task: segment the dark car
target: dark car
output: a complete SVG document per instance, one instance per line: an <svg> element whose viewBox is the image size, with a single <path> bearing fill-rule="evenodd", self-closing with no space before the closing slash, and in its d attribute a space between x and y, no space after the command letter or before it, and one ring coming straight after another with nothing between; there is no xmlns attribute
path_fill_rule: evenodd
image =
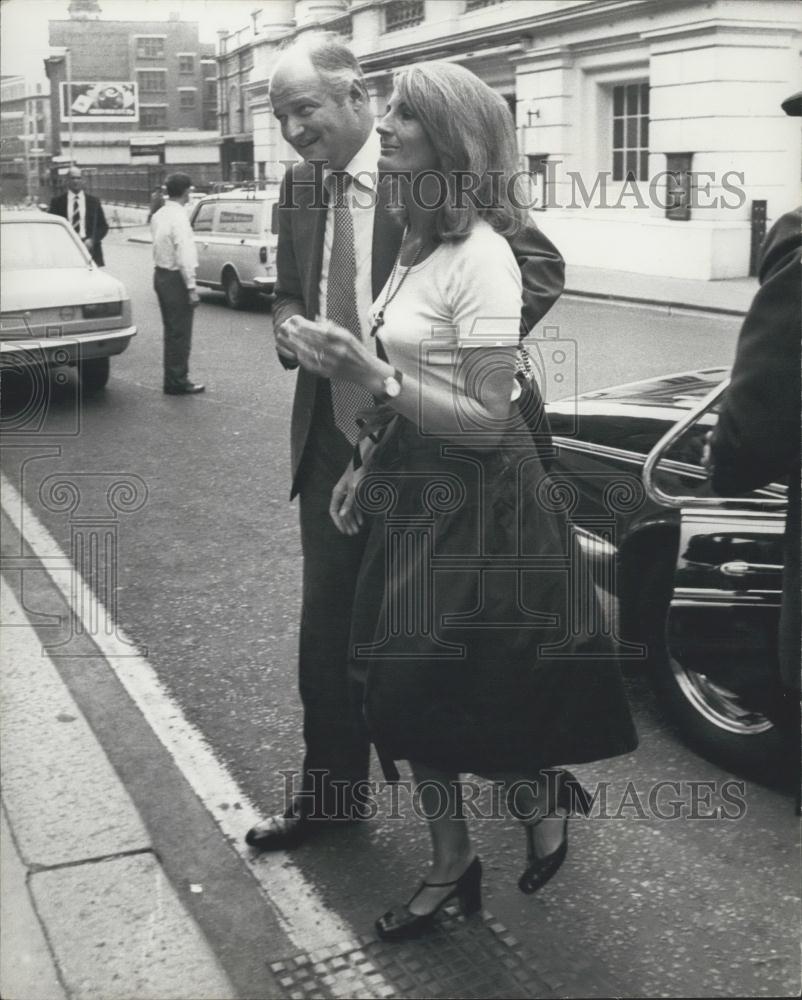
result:
<svg viewBox="0 0 802 1000"><path fill-rule="evenodd" d="M777 630L781 597L786 486L777 483L738 500L713 497L701 458L705 436L716 422L715 401L726 387L727 369L720 368L678 373L579 395L547 405L556 450L550 490L570 508L578 531L578 557L593 564L596 590L616 598L618 614L598 626L615 629L623 665L644 663L652 673L662 706L689 742L705 755L732 768L765 773L784 759L784 737L769 720L778 675Z"/></svg>

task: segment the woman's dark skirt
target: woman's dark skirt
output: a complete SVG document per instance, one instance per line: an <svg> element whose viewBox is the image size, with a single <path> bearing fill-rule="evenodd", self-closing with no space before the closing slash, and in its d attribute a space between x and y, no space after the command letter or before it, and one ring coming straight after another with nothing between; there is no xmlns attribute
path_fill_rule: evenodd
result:
<svg viewBox="0 0 802 1000"><path fill-rule="evenodd" d="M531 774L551 765L587 762L630 752L638 744L608 627L601 617L589 566L584 562L565 511L570 505L564 489L548 478L527 434L510 433L501 444L485 445L479 439L461 446L423 435L413 425L399 417L383 443L379 460L360 487L358 501L369 516L369 537L357 588L352 627L351 678L382 761L407 759L453 772Z"/></svg>

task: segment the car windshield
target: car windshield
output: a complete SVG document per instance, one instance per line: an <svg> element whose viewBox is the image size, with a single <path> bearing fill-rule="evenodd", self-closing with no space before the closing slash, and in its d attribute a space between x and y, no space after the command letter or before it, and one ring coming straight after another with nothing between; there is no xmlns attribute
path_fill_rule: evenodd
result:
<svg viewBox="0 0 802 1000"><path fill-rule="evenodd" d="M2 271L41 269L88 267L88 262L82 253L69 232L59 225L50 223L3 223L2 228Z"/></svg>

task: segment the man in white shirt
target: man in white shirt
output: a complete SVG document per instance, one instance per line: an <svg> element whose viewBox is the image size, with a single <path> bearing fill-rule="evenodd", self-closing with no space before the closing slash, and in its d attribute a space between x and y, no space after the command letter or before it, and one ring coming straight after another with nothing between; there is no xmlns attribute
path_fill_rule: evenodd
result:
<svg viewBox="0 0 802 1000"><path fill-rule="evenodd" d="M164 393L172 395L188 395L203 392L205 387L189 380L188 371L194 309L200 301L196 285L197 256L193 233L185 210L192 182L188 174L176 173L167 177L166 186L167 199L164 205L151 219L151 230L153 238L154 284L162 316L164 332Z"/></svg>
<svg viewBox="0 0 802 1000"><path fill-rule="evenodd" d="M67 220L85 245L98 266L104 266L102 242L108 231L108 225L99 199L85 192L82 170L73 164L67 172L67 184L68 190L52 199L49 208L49 213L59 215Z"/></svg>

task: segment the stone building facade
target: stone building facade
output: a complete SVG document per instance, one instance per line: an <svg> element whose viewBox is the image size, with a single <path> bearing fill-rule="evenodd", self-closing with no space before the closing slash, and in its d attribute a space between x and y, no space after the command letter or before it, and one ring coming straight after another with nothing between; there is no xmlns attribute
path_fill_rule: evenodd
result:
<svg viewBox="0 0 802 1000"><path fill-rule="evenodd" d="M802 31L796 0L342 0L271 0L241 29L221 38L218 59L221 80L237 67L237 87L220 93L221 121L239 115L236 136L243 156L252 142L253 171L258 178L277 179L282 173L281 161L296 158L280 135L267 98L270 75L282 42L314 29L335 30L350 42L365 71L377 114L385 105L394 70L414 62L445 58L460 61L505 97L516 118L522 169L533 172L539 196L535 219L572 262L651 274L712 279L747 275L754 246L766 224L799 202L801 142L798 121L784 117L779 102L799 87Z"/></svg>

